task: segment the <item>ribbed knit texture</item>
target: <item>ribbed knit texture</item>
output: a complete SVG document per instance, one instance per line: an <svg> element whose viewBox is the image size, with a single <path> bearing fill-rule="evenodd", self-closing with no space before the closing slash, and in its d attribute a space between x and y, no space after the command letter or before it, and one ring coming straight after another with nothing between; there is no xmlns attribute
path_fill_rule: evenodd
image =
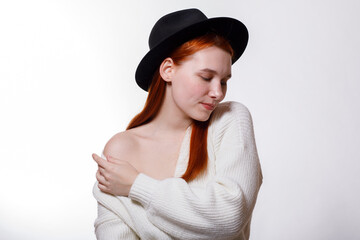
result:
<svg viewBox="0 0 360 240"><path fill-rule="evenodd" d="M180 239L184 240L211 239L249 239L251 216L262 181L262 176L255 142L251 115L244 105L234 102L227 102L219 105L212 114L208 135L208 167L205 174L188 183L180 178L186 169L189 153L190 130L188 129L182 144L175 172L175 177L159 181L142 174L137 177L130 191L129 197L117 197L103 193L98 188L96 183L94 187L94 195L98 202L98 217L95 222L95 232L99 240L116 239Z"/></svg>

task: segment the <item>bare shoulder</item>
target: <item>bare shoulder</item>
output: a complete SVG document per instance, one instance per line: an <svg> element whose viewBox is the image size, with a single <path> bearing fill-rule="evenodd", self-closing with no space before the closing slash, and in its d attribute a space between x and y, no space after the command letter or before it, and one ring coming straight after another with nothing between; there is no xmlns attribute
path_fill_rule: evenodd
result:
<svg viewBox="0 0 360 240"><path fill-rule="evenodd" d="M132 131L123 131L125 132L120 132L116 134L112 137L110 139L105 145L103 153L106 157L111 156L115 158L122 159L129 154L130 151L136 151L138 145L136 140L131 132Z"/></svg>

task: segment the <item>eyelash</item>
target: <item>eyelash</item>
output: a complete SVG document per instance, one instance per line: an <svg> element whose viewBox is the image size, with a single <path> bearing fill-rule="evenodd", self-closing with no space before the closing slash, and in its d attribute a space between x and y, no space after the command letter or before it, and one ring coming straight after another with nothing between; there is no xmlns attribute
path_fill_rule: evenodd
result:
<svg viewBox="0 0 360 240"><path fill-rule="evenodd" d="M209 81L213 78L208 78L201 76L202 79L206 81Z"/></svg>
<svg viewBox="0 0 360 240"><path fill-rule="evenodd" d="M201 76L200 76L203 80L208 81L209 81L213 78L212 77L208 78ZM226 86L227 85L227 81L223 81L222 80L221 85Z"/></svg>

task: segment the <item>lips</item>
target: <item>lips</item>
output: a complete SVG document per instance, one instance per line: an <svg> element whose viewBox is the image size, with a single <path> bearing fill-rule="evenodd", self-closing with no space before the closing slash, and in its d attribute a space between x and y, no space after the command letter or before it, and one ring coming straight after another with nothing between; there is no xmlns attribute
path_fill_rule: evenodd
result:
<svg viewBox="0 0 360 240"><path fill-rule="evenodd" d="M205 109L210 110L214 110L215 106L215 104L207 103L201 103Z"/></svg>

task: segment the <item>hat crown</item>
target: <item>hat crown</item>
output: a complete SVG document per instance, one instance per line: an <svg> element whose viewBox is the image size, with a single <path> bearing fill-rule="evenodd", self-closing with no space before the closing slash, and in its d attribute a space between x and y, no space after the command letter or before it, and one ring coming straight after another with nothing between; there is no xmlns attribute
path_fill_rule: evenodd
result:
<svg viewBox="0 0 360 240"><path fill-rule="evenodd" d="M198 9L193 8L178 11L168 14L160 18L155 24L151 31L149 38L149 42L150 51L143 57L138 66L135 75L136 82L143 90L148 91L150 85L152 81L155 72L159 67L164 59L170 56L173 51L184 43L199 36L212 32L225 38L234 50L234 54L232 59L232 63L235 63L245 50L248 39L248 32L245 25L238 20L233 18L225 17L208 18Z"/></svg>
<svg viewBox="0 0 360 240"><path fill-rule="evenodd" d="M149 38L149 45L150 49L152 49L170 36L179 31L187 27L200 22L208 20L208 19L200 10L196 9L185 9L187 10L182 10L168 14L159 19L155 24L151 31Z"/></svg>

